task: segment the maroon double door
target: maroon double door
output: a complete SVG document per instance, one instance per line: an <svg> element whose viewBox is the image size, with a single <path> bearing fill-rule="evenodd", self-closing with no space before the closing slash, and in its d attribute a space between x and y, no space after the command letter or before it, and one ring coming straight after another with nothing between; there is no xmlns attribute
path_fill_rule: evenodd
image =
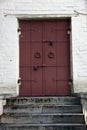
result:
<svg viewBox="0 0 87 130"><path fill-rule="evenodd" d="M70 40L68 32L69 24L69 20L37 20L33 21L21 20L20 19L19 24L21 30L21 34L19 39L20 43L20 76L22 80L22 82L20 86L19 95L22 96L50 96L69 95L70 93L69 78L70 80Z"/></svg>

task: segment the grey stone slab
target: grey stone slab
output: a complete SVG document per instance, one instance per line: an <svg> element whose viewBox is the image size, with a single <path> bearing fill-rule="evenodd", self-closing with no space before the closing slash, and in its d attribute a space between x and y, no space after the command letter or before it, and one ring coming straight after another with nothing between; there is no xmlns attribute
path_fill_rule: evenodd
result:
<svg viewBox="0 0 87 130"><path fill-rule="evenodd" d="M2 127L2 130L86 130L87 126L82 124L72 124L74 125L70 124L36 124L38 125L34 124L29 125L31 124L21 124L23 125L17 124L19 125L6 125Z"/></svg>
<svg viewBox="0 0 87 130"><path fill-rule="evenodd" d="M39 103L45 104L48 103L56 103L60 105L72 105L70 104L74 105L72 104L78 104L79 106L80 102L80 98L74 97L17 97L19 98L15 98L7 99L7 103L8 105L12 105L15 104L13 105L20 104L18 105L22 104L26 104Z"/></svg>
<svg viewBox="0 0 87 130"><path fill-rule="evenodd" d="M26 113L22 114L16 113L18 114L12 114L8 115L8 113L4 115L3 115L1 119L1 123L5 123L3 122L8 123L37 123L35 124L42 123L86 123L84 122L84 118L83 114L30 114Z"/></svg>

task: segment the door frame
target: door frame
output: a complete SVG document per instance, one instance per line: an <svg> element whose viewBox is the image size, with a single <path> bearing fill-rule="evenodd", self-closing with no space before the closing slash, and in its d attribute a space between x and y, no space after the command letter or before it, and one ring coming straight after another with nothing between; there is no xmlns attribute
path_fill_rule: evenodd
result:
<svg viewBox="0 0 87 130"><path fill-rule="evenodd" d="M40 17L36 16L36 17L31 16L30 18L26 17L28 18L24 18L20 16L20 17L17 18L18 22L18 29L17 30L19 35L20 35L19 21L24 20L30 21L33 20L31 21L37 20L41 21L39 20L43 21L41 20L65 20L65 19L70 21L69 29L70 41L70 82L69 80L70 88L70 94L72 95L74 93L73 82L73 62L72 58L73 60L72 47L72 28L71 21L71 17L49 17L51 16L45 17ZM18 75L19 73L20 67L20 63L19 58L20 60L20 54L18 57L18 64L19 66L18 71ZM18 83L18 92L19 94L19 89L21 81L19 76ZM18 49L20 45L18 43ZM19 36L17 37L19 38Z"/></svg>

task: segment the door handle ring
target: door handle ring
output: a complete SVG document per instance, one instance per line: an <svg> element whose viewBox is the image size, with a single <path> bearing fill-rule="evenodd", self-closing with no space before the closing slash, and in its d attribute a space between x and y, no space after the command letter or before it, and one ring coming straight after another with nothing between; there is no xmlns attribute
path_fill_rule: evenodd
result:
<svg viewBox="0 0 87 130"><path fill-rule="evenodd" d="M34 55L34 57L38 59L39 58L41 57L39 52L36 52Z"/></svg>
<svg viewBox="0 0 87 130"><path fill-rule="evenodd" d="M50 58L54 58L54 53L53 52L49 52L48 57Z"/></svg>

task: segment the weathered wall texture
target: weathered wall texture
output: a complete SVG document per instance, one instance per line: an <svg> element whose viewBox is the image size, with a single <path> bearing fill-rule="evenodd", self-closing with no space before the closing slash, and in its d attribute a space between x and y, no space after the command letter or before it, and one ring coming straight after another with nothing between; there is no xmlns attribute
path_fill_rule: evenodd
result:
<svg viewBox="0 0 87 130"><path fill-rule="evenodd" d="M78 11L79 12L86 12L86 0L0 0L0 94L8 94L8 93L16 95L18 94L18 89L17 80L19 76L19 43L17 30L18 26L18 22L17 18L21 18L26 19L24 18L41 17L45 17L43 18L50 17L71 17L71 26L72 30L71 37L71 63L73 82L73 89L75 93L82 92L87 92L87 19L86 15L81 15L75 12L74 10Z"/></svg>

